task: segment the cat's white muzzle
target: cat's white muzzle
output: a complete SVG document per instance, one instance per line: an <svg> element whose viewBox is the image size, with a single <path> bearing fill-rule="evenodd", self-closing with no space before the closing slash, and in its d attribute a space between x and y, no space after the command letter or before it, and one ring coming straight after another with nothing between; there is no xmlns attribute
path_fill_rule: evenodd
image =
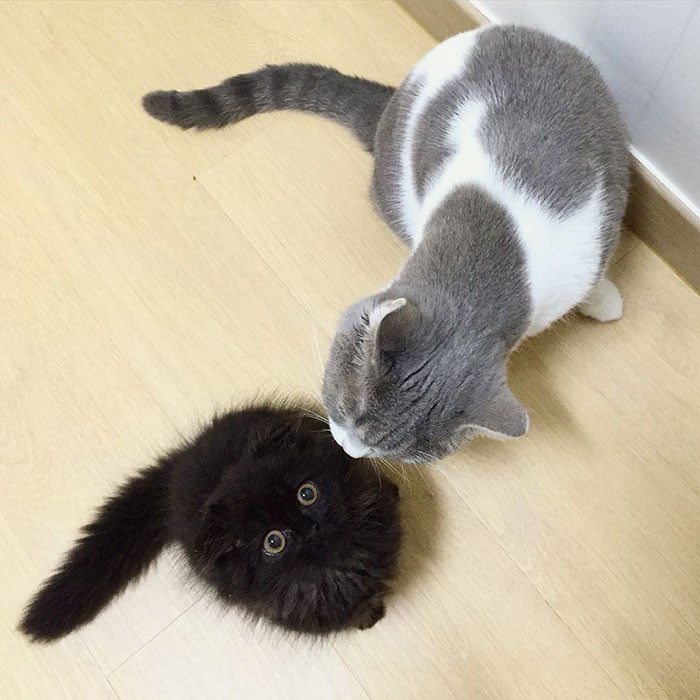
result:
<svg viewBox="0 0 700 700"><path fill-rule="evenodd" d="M332 436L350 457L359 458L369 456L372 450L349 433L348 430L338 425L333 420L329 420L329 424Z"/></svg>

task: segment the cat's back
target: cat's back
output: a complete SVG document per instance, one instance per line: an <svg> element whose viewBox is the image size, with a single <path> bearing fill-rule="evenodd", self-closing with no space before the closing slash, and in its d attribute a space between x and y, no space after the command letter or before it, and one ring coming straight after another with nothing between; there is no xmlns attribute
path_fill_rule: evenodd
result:
<svg viewBox="0 0 700 700"><path fill-rule="evenodd" d="M378 207L393 228L414 245L433 209L457 181L480 185L503 201L512 189L560 219L581 208L589 201L596 187L600 188L604 218L615 218L623 207L627 183L626 132L613 99L595 66L577 48L534 29L508 25L489 27L451 37L427 54L416 66L392 99L379 125L375 147L376 164L373 192Z"/></svg>

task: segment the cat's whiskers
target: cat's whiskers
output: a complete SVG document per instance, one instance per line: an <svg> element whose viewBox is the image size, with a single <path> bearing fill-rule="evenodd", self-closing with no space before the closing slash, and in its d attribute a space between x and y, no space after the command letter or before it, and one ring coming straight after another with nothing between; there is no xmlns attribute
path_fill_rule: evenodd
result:
<svg viewBox="0 0 700 700"><path fill-rule="evenodd" d="M318 397L307 390L302 390L299 392L308 402L308 404L299 409L302 414L320 421L326 424L329 424L328 417L313 408L321 405Z"/></svg>
<svg viewBox="0 0 700 700"><path fill-rule="evenodd" d="M369 459L368 461L372 468L379 484L381 485L381 473L379 468L374 459Z"/></svg>
<svg viewBox="0 0 700 700"><path fill-rule="evenodd" d="M325 424L325 425L329 425L329 421L328 418L310 409L304 409L303 415L310 418L315 419Z"/></svg>
<svg viewBox="0 0 700 700"><path fill-rule="evenodd" d="M429 486L428 481L423 471L419 466L418 468L414 470L413 469L414 473L418 473L426 489L429 489Z"/></svg>
<svg viewBox="0 0 700 700"><path fill-rule="evenodd" d="M378 457L374 457L369 460L373 463L377 462L394 475L401 481L407 484L410 492L411 490L409 481L406 473L401 471L393 464L384 458ZM375 470L376 468L379 474L379 468L374 464Z"/></svg>
<svg viewBox="0 0 700 700"><path fill-rule="evenodd" d="M407 473L407 468L405 464L404 463L400 463L403 476L403 477L408 488L409 494L412 494L412 484L410 479Z"/></svg>
<svg viewBox="0 0 700 700"><path fill-rule="evenodd" d="M435 460L434 456L426 452L419 450L417 450L413 453L419 458L417 462L419 464L429 464Z"/></svg>

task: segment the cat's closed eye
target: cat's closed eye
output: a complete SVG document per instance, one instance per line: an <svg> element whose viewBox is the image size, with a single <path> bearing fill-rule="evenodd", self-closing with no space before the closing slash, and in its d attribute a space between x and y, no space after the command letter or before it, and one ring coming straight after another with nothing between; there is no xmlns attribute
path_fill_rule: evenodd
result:
<svg viewBox="0 0 700 700"><path fill-rule="evenodd" d="M317 486L312 482L306 482L301 485L297 491L297 499L300 504L307 507L316 503L319 497L319 491Z"/></svg>

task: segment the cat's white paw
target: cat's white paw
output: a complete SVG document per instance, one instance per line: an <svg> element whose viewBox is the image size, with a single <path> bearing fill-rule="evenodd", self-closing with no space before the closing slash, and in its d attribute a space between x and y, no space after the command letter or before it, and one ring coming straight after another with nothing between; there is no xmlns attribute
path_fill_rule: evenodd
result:
<svg viewBox="0 0 700 700"><path fill-rule="evenodd" d="M579 311L585 315L602 322L618 320L623 315L623 301L618 289L611 281L606 278L602 278L591 291L587 297L578 307Z"/></svg>

